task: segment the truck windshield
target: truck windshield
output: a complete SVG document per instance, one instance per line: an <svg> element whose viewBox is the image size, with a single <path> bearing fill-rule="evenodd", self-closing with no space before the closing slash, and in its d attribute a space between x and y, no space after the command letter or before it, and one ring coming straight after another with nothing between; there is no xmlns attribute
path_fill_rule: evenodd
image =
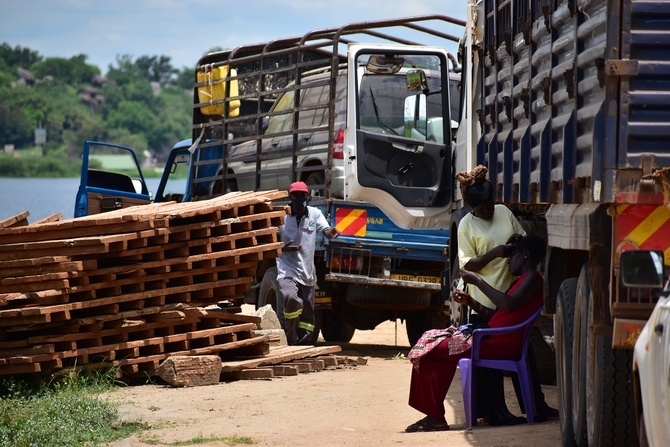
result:
<svg viewBox="0 0 670 447"><path fill-rule="evenodd" d="M359 121L361 129L369 132L404 136L404 121L405 99L410 96L414 96L415 92L407 91L405 75L394 74L385 75L376 74L364 74L362 78L359 96ZM427 77L428 91L436 93L427 97L426 111L428 117L440 117L442 113L442 95L436 94L441 90L439 78Z"/></svg>

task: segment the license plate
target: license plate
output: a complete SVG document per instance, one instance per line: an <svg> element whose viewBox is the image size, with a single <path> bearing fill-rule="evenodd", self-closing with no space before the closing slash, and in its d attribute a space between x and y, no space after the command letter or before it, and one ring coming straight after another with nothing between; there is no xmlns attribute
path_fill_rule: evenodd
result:
<svg viewBox="0 0 670 447"><path fill-rule="evenodd" d="M439 284L440 282L440 277L428 276L405 275L401 274L392 274L389 278L396 280L424 283Z"/></svg>

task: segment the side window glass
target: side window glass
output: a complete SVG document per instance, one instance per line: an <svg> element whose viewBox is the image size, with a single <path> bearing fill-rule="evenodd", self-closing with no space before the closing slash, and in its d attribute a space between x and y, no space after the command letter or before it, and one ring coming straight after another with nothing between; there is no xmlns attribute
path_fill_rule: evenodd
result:
<svg viewBox="0 0 670 447"><path fill-rule="evenodd" d="M410 137L416 139L443 142L443 104L444 93L442 89L440 72L442 67L438 56L394 55L394 58L376 58L375 63L392 59L396 66L392 67L371 63L361 65L359 92L359 128L367 132ZM407 84L407 72L419 70L425 74L426 86L425 91L410 90ZM411 129L406 128L408 123L416 123Z"/></svg>
<svg viewBox="0 0 670 447"><path fill-rule="evenodd" d="M278 99L272 110L274 112L278 112L285 111L285 113L279 115L271 116L269 118L268 126L265 132L266 136L278 132L290 130L293 118L294 98L294 91L287 91Z"/></svg>
<svg viewBox="0 0 670 447"><path fill-rule="evenodd" d="M328 107L328 86L318 86L305 89L302 91L303 97L301 101L301 108L307 108L311 110L306 110L300 113L299 124L300 128L308 128L320 126L327 123L326 119Z"/></svg>

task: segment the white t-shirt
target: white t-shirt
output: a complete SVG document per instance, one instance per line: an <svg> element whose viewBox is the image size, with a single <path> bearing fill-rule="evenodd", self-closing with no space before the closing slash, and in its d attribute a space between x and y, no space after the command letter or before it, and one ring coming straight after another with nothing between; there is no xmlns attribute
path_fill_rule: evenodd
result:
<svg viewBox="0 0 670 447"><path fill-rule="evenodd" d="M471 259L482 255L499 245L504 245L513 234L525 235L525 232L513 214L505 205L497 204L494 207L494 214L491 220L479 218L470 213L461 220L458 229L458 253L459 263L461 268ZM494 288L503 292L507 291L515 279L509 272L506 258L496 258L476 273L485 281ZM496 307L480 289L468 284L468 293L477 301L488 308L495 309Z"/></svg>
<svg viewBox="0 0 670 447"><path fill-rule="evenodd" d="M277 278L291 278L300 283L307 286L314 286L316 282L316 276L314 264L314 257L316 238L317 234L330 227L326 218L318 208L308 206L306 215L302 216L299 223L297 217L290 214L286 216L284 224L279 227L280 240L285 243L291 241L293 246L301 245L301 249L297 251L283 251L282 256L276 259L278 273Z"/></svg>

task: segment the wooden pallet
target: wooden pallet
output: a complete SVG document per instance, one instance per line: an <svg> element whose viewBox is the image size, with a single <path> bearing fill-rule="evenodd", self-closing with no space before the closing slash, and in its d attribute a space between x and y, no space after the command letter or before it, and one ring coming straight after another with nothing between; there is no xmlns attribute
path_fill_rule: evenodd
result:
<svg viewBox="0 0 670 447"><path fill-rule="evenodd" d="M71 220L46 219L37 224L26 224L28 214L24 213L0 222L0 375L51 372L65 368L114 365L125 375L151 372L159 362L171 355L219 354L221 358L230 359L238 355L258 355L268 352L267 339L252 336L253 322L227 317L225 312L205 312L202 307L217 304L230 310L239 308L243 295L249 289L258 261L281 255L282 243L278 241L277 232L286 212L269 201L286 196L284 192L271 191L263 193L234 193L201 202L149 204Z"/></svg>

